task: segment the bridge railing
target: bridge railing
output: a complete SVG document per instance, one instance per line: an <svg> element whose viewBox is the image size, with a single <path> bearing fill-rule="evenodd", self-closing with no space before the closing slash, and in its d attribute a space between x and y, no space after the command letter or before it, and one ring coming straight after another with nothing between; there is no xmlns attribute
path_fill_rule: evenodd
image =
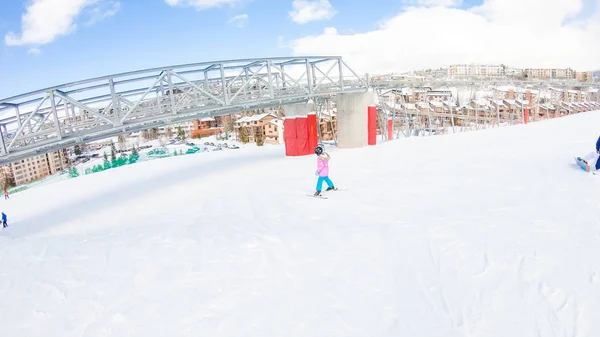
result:
<svg viewBox="0 0 600 337"><path fill-rule="evenodd" d="M368 76L359 76L339 56L311 56L217 61L156 68L101 77L64 84L0 100L0 164L90 141L133 131L137 131L161 125L203 117L221 115L242 110L305 101L313 97L368 90L369 84Z"/></svg>

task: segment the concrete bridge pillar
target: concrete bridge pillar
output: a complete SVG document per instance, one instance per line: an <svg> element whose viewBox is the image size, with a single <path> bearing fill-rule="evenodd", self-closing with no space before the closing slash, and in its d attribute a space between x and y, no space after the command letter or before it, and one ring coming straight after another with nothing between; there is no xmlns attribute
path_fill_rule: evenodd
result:
<svg viewBox="0 0 600 337"><path fill-rule="evenodd" d="M296 104L292 104L286 105L284 106L284 110L286 118L289 117L295 117L299 116L302 117L306 117L313 109L314 104L306 103L300 103Z"/></svg>
<svg viewBox="0 0 600 337"><path fill-rule="evenodd" d="M369 106L374 106L375 102L373 92L366 92L362 93L347 93L336 95L337 112L338 148L356 148L368 145L369 135L369 125L368 112Z"/></svg>

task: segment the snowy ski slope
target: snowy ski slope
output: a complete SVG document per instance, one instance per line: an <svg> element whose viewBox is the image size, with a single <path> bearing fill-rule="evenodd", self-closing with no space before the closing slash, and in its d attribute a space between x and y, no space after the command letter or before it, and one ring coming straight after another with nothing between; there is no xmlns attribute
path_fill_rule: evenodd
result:
<svg viewBox="0 0 600 337"><path fill-rule="evenodd" d="M368 148L331 151L331 179L349 190L330 193L327 201L304 196L315 188L315 156L285 158L281 146L208 153L146 162L25 191L0 202L0 209L8 214L11 227L0 232L0 328L3 336L119 336L196 336L377 337L420 336L427 337L484 336L489 337L600 336L600 177L587 174L576 167L572 157L592 151L600 130L600 112L592 112L549 121L446 136L400 140Z"/></svg>

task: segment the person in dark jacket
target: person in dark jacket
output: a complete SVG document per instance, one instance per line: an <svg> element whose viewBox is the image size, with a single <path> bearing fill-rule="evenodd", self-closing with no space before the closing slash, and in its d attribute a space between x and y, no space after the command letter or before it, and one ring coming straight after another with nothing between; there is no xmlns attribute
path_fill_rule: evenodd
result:
<svg viewBox="0 0 600 337"><path fill-rule="evenodd" d="M7 226L7 217L5 213L3 211L2 213L2 220L3 228L6 228Z"/></svg>

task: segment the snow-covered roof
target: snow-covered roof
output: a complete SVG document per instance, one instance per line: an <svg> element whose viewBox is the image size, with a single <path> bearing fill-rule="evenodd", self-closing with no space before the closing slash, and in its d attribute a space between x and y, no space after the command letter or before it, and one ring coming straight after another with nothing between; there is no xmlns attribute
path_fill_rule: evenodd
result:
<svg viewBox="0 0 600 337"><path fill-rule="evenodd" d="M212 117L205 117L203 118L202 118L198 121L203 122L213 122L216 120Z"/></svg>
<svg viewBox="0 0 600 337"><path fill-rule="evenodd" d="M246 116L241 118L236 121L237 123L250 122L259 121L263 119L268 116L276 117L276 116L270 113L261 113L263 114L259 114L251 116Z"/></svg>
<svg viewBox="0 0 600 337"><path fill-rule="evenodd" d="M283 121L278 119L274 119L270 121L269 120L269 124L271 124L275 125L279 127L283 127Z"/></svg>
<svg viewBox="0 0 600 337"><path fill-rule="evenodd" d="M478 106L489 106L489 104L486 100L480 99L475 100L471 101L476 104Z"/></svg>
<svg viewBox="0 0 600 337"><path fill-rule="evenodd" d="M550 104L540 104L540 108L543 108L548 110L557 108L554 105Z"/></svg>
<svg viewBox="0 0 600 337"><path fill-rule="evenodd" d="M325 109L319 112L322 113L320 114L327 116L336 116L336 109Z"/></svg>
<svg viewBox="0 0 600 337"><path fill-rule="evenodd" d="M449 91L429 91L425 93L427 94L425 95L430 96L450 96L453 94Z"/></svg>
<svg viewBox="0 0 600 337"><path fill-rule="evenodd" d="M523 100L517 99L516 101L518 105L527 105L529 104L529 100Z"/></svg>
<svg viewBox="0 0 600 337"><path fill-rule="evenodd" d="M443 108L443 106L444 106L442 102L435 101L431 101L430 104L436 108Z"/></svg>
<svg viewBox="0 0 600 337"><path fill-rule="evenodd" d="M495 106L508 108L508 106L506 104L505 105L503 100L493 100L492 103L496 105Z"/></svg>

